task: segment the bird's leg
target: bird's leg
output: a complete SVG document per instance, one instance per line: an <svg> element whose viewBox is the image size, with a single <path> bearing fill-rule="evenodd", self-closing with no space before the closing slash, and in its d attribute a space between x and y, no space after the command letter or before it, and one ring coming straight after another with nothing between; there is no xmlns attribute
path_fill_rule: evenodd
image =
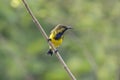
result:
<svg viewBox="0 0 120 80"><path fill-rule="evenodd" d="M56 48L54 52L57 53L58 51Z"/></svg>
<svg viewBox="0 0 120 80"><path fill-rule="evenodd" d="M50 39L49 37L47 40L48 42L52 40Z"/></svg>

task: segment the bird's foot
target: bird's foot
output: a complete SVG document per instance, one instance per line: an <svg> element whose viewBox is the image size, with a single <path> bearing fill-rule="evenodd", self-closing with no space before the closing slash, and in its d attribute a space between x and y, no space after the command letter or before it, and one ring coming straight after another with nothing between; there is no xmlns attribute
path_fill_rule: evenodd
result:
<svg viewBox="0 0 120 80"><path fill-rule="evenodd" d="M56 49L55 52L56 53L59 51Z"/></svg>
<svg viewBox="0 0 120 80"><path fill-rule="evenodd" d="M50 37L47 41L49 41L47 42L51 41Z"/></svg>

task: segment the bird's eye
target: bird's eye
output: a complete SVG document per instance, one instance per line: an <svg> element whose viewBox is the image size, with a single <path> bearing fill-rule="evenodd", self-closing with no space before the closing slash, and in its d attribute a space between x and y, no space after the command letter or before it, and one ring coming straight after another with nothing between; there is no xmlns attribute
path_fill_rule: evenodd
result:
<svg viewBox="0 0 120 80"><path fill-rule="evenodd" d="M60 32L56 33L58 34L62 33Z"/></svg>
<svg viewBox="0 0 120 80"><path fill-rule="evenodd" d="M66 26L64 26L62 27L66 29Z"/></svg>

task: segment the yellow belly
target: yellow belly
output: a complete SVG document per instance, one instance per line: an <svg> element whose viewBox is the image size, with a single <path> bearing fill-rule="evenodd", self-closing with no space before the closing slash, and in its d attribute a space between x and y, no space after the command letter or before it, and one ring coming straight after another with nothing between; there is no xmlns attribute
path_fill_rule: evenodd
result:
<svg viewBox="0 0 120 80"><path fill-rule="evenodd" d="M56 46L56 48L60 46L62 42L62 39L57 40L53 39L51 39L51 41L54 46L55 48Z"/></svg>

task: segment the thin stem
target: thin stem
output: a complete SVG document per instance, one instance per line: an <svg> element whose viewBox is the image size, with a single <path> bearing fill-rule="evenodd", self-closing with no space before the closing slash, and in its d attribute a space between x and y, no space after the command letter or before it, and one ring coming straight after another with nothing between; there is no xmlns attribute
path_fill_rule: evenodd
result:
<svg viewBox="0 0 120 80"><path fill-rule="evenodd" d="M55 52L56 49L51 42L52 41L48 41L48 38L48 37L46 33L36 18L33 14L26 1L27 0L22 0L27 10L31 16L33 21L36 25L42 34L44 38L49 42L48 43ZM76 79L70 70L67 66L63 59L62 58L58 51L57 51L56 55L58 59L63 66L66 71L69 75L72 80L76 80Z"/></svg>

